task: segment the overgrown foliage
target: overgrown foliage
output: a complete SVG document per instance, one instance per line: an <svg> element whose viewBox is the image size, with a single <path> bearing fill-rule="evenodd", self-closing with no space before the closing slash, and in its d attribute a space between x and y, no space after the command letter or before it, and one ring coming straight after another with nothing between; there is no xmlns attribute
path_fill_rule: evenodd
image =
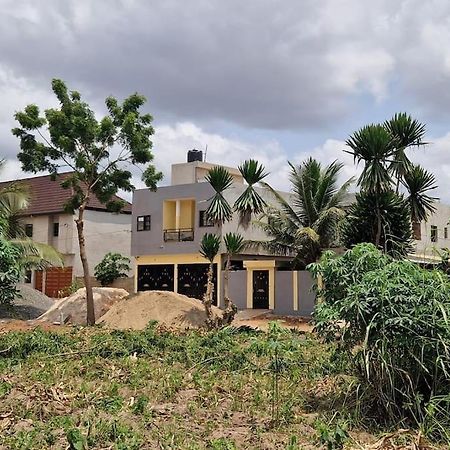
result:
<svg viewBox="0 0 450 450"><path fill-rule="evenodd" d="M340 186L338 180L344 164L335 161L324 167L316 159L309 158L297 166L290 164L291 199L287 199L266 183L265 188L275 197L276 203L266 208L264 218L257 223L270 240L254 243L264 247L275 254L282 254L295 257L293 267L303 269L306 265L317 260L324 249L340 245L339 226L344 216L343 203L350 185L353 181L352 177Z"/></svg>
<svg viewBox="0 0 450 450"><path fill-rule="evenodd" d="M13 302L17 294L16 284L19 282L21 273L21 268L19 263L20 255L19 249L3 238L0 233L0 305L12 305Z"/></svg>
<svg viewBox="0 0 450 450"><path fill-rule="evenodd" d="M427 194L436 187L434 175L419 166L412 164L406 152L413 147L424 146L425 126L405 113L398 113L382 124L370 124L353 133L346 142L355 161L364 164L358 182L360 194L356 199L356 204L347 219L346 245L350 246L362 242L371 242L384 251L394 256L402 256L408 252L411 239L411 223L419 222L427 219L428 215L434 211L433 203L436 199ZM403 218L409 216L409 225ZM405 189L405 194L400 191L401 187ZM404 214L399 209L405 209Z"/></svg>
<svg viewBox="0 0 450 450"><path fill-rule="evenodd" d="M318 332L329 341L337 339L341 350L348 353L359 373L360 379L371 388L373 395L373 406L379 413L379 420L387 420L392 424L404 420L419 426L432 422L440 425L432 430L440 437L449 438L450 426L450 400L448 394L450 386L450 283L447 276L439 270L426 270L409 261L396 261L384 255L371 244L358 245L340 257L327 253L320 262L309 267L313 274L322 277L323 287L318 293L322 300L315 309L314 318Z"/></svg>
<svg viewBox="0 0 450 450"><path fill-rule="evenodd" d="M61 186L71 192L71 197L66 206L67 211L77 214L76 222L81 261L83 268L87 302L87 324L95 324L95 318L92 286L90 279L89 264L86 254L84 230L84 214L94 196L107 206L110 211L119 212L125 203L116 196L119 190L129 191L133 190L131 167L145 165L142 174L142 179L149 188L156 189L156 184L163 177L152 164L153 159L151 138L154 133L152 125L153 116L140 112L147 99L138 93L133 94L120 103L113 97L109 97L104 101L109 114L98 121L94 112L77 91L70 91L62 80L52 79L52 88L60 107L45 110L43 115L38 106L32 104L14 115L19 125L11 131L20 139L20 150L18 157L24 171L36 173L47 170L57 179L57 174L71 170L70 174L59 179Z"/></svg>
<svg viewBox="0 0 450 450"><path fill-rule="evenodd" d="M120 278L126 278L130 270L130 259L116 252L108 252L104 257L100 263L96 266L94 274L96 279L100 282L102 286L107 286L111 284L116 280Z"/></svg>

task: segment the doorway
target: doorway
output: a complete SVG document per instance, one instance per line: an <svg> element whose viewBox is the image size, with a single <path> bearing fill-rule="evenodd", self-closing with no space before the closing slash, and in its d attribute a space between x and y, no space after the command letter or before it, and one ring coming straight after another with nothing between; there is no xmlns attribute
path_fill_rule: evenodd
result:
<svg viewBox="0 0 450 450"><path fill-rule="evenodd" d="M253 309L269 309L269 270L253 270Z"/></svg>

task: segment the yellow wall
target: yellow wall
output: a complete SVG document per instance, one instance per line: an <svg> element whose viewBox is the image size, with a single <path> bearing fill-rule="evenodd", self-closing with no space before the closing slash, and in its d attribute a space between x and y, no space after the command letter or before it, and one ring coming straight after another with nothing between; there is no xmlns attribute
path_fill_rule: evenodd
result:
<svg viewBox="0 0 450 450"><path fill-rule="evenodd" d="M176 227L176 202L174 201L164 201L163 204L163 229L175 229Z"/></svg>
<svg viewBox="0 0 450 450"><path fill-rule="evenodd" d="M183 200L179 203L181 204L180 213L180 228L194 228L195 218L195 200Z"/></svg>

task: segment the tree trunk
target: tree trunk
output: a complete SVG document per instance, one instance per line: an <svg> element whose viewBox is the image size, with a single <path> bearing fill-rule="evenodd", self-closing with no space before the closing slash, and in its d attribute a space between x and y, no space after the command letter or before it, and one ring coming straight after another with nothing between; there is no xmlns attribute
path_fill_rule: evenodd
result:
<svg viewBox="0 0 450 450"><path fill-rule="evenodd" d="M227 252L227 258L224 276L224 310L222 316L222 325L226 325L230 324L233 320L237 312L237 308L231 300L229 296L229 274L231 266L231 255Z"/></svg>
<svg viewBox="0 0 450 450"><path fill-rule="evenodd" d="M204 295L203 301L205 309L206 317L207 315L206 322L207 326L211 329L216 327L217 321L214 316L212 309L212 300L214 288L213 283L213 263L211 262L208 270L207 277L207 287L206 292Z"/></svg>
<svg viewBox="0 0 450 450"><path fill-rule="evenodd" d="M93 291L89 271L89 265L88 260L86 254L85 244L84 229L84 214L86 203L84 203L79 209L78 218L75 220L77 228L79 247L80 253L80 257L83 269L83 274L84 282L86 290L87 312L87 325L95 325L95 313L94 306Z"/></svg>
<svg viewBox="0 0 450 450"><path fill-rule="evenodd" d="M376 204L377 224L377 229L376 233L375 242L376 247L379 247L381 238L382 225L381 218L381 214L379 204L377 198Z"/></svg>

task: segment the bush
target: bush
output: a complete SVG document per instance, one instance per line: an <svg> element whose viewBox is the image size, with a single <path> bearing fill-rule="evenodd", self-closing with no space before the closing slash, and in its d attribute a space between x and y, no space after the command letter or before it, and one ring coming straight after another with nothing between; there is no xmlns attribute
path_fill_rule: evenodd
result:
<svg viewBox="0 0 450 450"><path fill-rule="evenodd" d="M436 398L444 398L450 388L450 283L446 275L438 270L426 270L409 261L396 261L384 255L371 244L357 246L339 258L326 254L319 264L310 265L310 269L316 277L321 274L324 288L318 293L323 299L316 308L314 318L318 332L327 339L338 338L340 349L350 354L362 380L369 385L375 394L374 398L380 417L394 422L407 418L418 424L423 424ZM445 409L447 416L446 428L450 428L450 400L445 405L441 402L439 407Z"/></svg>
<svg viewBox="0 0 450 450"><path fill-rule="evenodd" d="M123 256L118 253L114 253L110 252L105 255L103 259L95 268L95 278L100 282L102 286L106 286L111 284L114 281L119 278L126 278L130 269L130 265L129 267L130 260Z"/></svg>
<svg viewBox="0 0 450 450"><path fill-rule="evenodd" d="M18 293L16 286L20 279L21 271L18 261L20 256L20 251L0 236L0 304L7 305L11 305Z"/></svg>

